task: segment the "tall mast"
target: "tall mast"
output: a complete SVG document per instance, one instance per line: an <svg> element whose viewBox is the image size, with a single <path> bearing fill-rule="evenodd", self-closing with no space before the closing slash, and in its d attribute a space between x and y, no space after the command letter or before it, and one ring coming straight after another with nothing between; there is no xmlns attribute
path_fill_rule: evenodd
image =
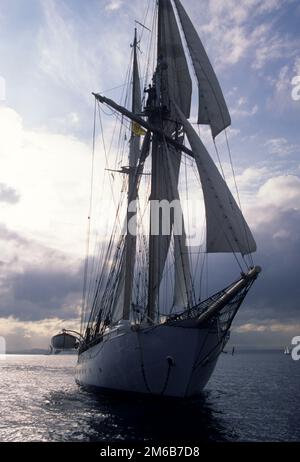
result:
<svg viewBox="0 0 300 462"><path fill-rule="evenodd" d="M158 262L160 258L159 251L159 242L160 236L152 235L152 227L153 219L151 206L150 209L150 220L149 243L149 271L148 294L148 303L147 310L148 320L155 322L155 311L159 287L157 287L159 282L158 271L159 269ZM162 73L160 65L161 49L161 1L159 0L158 3L158 20L157 57L157 65L153 80L153 84L156 98L155 101L150 101L151 105L154 109L149 118L150 123L162 131L163 131L162 109L161 104ZM162 199L158 195L158 184L159 152L161 148L161 137L154 132L152 140L152 164L151 171L152 175L151 180L151 188L150 201L158 200Z"/></svg>
<svg viewBox="0 0 300 462"><path fill-rule="evenodd" d="M132 297L135 258L136 250L136 235L131 234L128 229L128 225L136 213L129 207L132 202L137 200L137 189L135 179L136 173L136 169L140 153L140 136L135 133L133 128L130 141L129 165L128 184L128 196L127 219L127 232L125 242L125 276L124 297L123 320L130 320L130 312ZM132 114L139 114L141 111L141 93L137 55L137 48L138 44L137 35L137 28L135 28L133 47L133 62L132 85Z"/></svg>
<svg viewBox="0 0 300 462"><path fill-rule="evenodd" d="M150 219L149 242L149 272L148 295L148 302L147 311L148 319L155 322L155 310L157 290L156 286L157 282L157 263L160 257L158 253L158 242L159 236L152 235L152 225L153 221L152 210L150 206ZM157 172L158 162L159 140L158 135L153 135L152 144L152 148L151 189L150 202L159 199L155 193L157 189Z"/></svg>
<svg viewBox="0 0 300 462"><path fill-rule="evenodd" d="M152 149L152 177L151 200L166 201L170 204L175 200L179 200L178 191L178 183L181 159L182 144L175 134L178 128L172 102L176 101L189 118L191 101L192 84L184 49L171 0L158 0L158 11L157 66L153 80L155 101L152 103L149 120L150 125L157 127L154 131ZM148 300L148 319L155 321L156 306L159 301L159 293L165 267L170 249L174 219L170 215L171 227L169 234L165 236L162 227L162 217L156 217L160 222L160 230L157 236L151 236L152 223L155 218L151 213L151 225L149 241L149 277ZM188 267L183 268L182 253L186 253L185 244L185 239L181 239L183 245L176 246L175 259L175 267L182 266L182 272L188 273ZM180 150L176 152L167 146L168 142L174 146L174 141Z"/></svg>

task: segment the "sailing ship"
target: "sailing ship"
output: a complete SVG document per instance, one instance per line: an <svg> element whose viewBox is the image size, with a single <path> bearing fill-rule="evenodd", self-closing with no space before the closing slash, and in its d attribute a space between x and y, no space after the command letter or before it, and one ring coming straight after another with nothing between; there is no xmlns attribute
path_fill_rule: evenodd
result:
<svg viewBox="0 0 300 462"><path fill-rule="evenodd" d="M79 385L104 391L129 392L158 396L185 398L198 395L208 383L228 339L232 322L261 269L253 264L252 253L256 251L256 243L239 206L219 169L190 121L192 101L192 79L190 69L194 69L199 95L197 124L210 126L213 141L231 125L230 115L218 80L193 23L179 0L159 0L154 2L153 25L150 43L155 43L155 62L152 75L145 86L145 97L142 97L139 58L140 44L136 27L132 51L130 86L130 105L121 105L99 93L94 93L96 109L114 117L130 131L128 166L114 169L106 166L112 176L119 175L125 178L127 203L125 221L125 232L118 234L115 227L105 241L98 260L95 254L86 261L81 338L75 379ZM196 172L202 191L205 208L206 228L206 252L198 251L203 260L212 254L228 254L234 258L242 269L236 279L209 296L198 295L203 273L195 263L188 241L186 218L182 206L181 232L177 232L178 220L169 208L170 233L165 233L162 222L164 218L152 205L163 202L181 204L182 200L179 184L183 165L189 163ZM148 232L141 224L143 216L139 208L142 182L148 181L150 193L147 200L149 213ZM150 173L145 170L147 162L150 166ZM110 212L104 210L103 218Z"/></svg>

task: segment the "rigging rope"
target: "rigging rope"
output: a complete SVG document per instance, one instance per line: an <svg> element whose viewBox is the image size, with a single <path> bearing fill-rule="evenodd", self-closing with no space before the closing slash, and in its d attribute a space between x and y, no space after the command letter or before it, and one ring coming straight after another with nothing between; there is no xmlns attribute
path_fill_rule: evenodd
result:
<svg viewBox="0 0 300 462"><path fill-rule="evenodd" d="M96 101L95 99L94 113L93 130L92 153L91 179L90 203L89 208L88 227L87 231L86 248L86 255L84 271L84 278L82 298L82 305L81 322L80 331L81 335L83 334L85 318L86 298L87 281L88 273L89 257L90 243L91 223L91 219L93 204L93 193L94 175L95 153L96 126Z"/></svg>
<svg viewBox="0 0 300 462"><path fill-rule="evenodd" d="M229 143L228 135L227 133L227 129L224 130L225 134L226 142L229 156L230 162L231 167L235 185L238 201L239 206L241 211L243 211L241 203L240 195L236 179L235 171L233 163L231 149ZM247 242L248 246L249 251L250 249L250 245L248 235L245 224L244 222L244 229ZM254 262L252 253L250 251L249 256L250 262L250 266L254 267ZM246 264L249 270L249 267L245 261ZM246 259L243 256L244 260Z"/></svg>

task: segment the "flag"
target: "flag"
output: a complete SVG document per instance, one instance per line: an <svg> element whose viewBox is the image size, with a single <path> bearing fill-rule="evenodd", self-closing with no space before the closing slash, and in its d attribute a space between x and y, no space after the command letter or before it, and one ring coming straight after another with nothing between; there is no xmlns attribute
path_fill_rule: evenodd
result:
<svg viewBox="0 0 300 462"><path fill-rule="evenodd" d="M132 131L134 135L139 136L144 136L146 135L146 131L136 122L133 122L132 125Z"/></svg>

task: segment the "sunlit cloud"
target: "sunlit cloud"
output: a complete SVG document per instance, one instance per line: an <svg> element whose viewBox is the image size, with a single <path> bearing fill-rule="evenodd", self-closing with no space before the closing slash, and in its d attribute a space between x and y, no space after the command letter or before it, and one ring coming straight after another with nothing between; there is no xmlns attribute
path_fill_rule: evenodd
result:
<svg viewBox="0 0 300 462"><path fill-rule="evenodd" d="M47 319L32 322L30 321L25 322L11 316L7 318L0 318L0 330L1 336L5 338L8 351L20 351L33 348L38 348L47 349L49 346L51 341L51 337L59 332L64 328L66 328L77 331L80 323L79 319L69 319L66 324L64 320L57 318Z"/></svg>
<svg viewBox="0 0 300 462"><path fill-rule="evenodd" d="M122 7L123 2L122 0L111 0L106 4L105 9L107 11L115 11Z"/></svg>
<svg viewBox="0 0 300 462"><path fill-rule="evenodd" d="M258 332L259 333L269 332L294 334L300 331L300 323L296 324L285 324L274 321L267 320L264 324L254 324L250 323L242 325L238 327L234 328L234 331L240 333Z"/></svg>
<svg viewBox="0 0 300 462"><path fill-rule="evenodd" d="M87 214L89 197L88 186L90 175L90 147L70 135L53 134L43 130L32 131L24 128L21 116L11 109L6 107L0 107L0 123L3 128L3 132L0 138L0 143L2 179L9 187L0 187L0 199L6 197L7 204L3 204L1 220L5 222L8 227L20 232L30 238L35 234L37 238L46 245L50 245L58 249L69 250L72 254L75 249L84 249L84 232L86 224L85 218ZM13 208L10 204L11 200L15 203Z"/></svg>

